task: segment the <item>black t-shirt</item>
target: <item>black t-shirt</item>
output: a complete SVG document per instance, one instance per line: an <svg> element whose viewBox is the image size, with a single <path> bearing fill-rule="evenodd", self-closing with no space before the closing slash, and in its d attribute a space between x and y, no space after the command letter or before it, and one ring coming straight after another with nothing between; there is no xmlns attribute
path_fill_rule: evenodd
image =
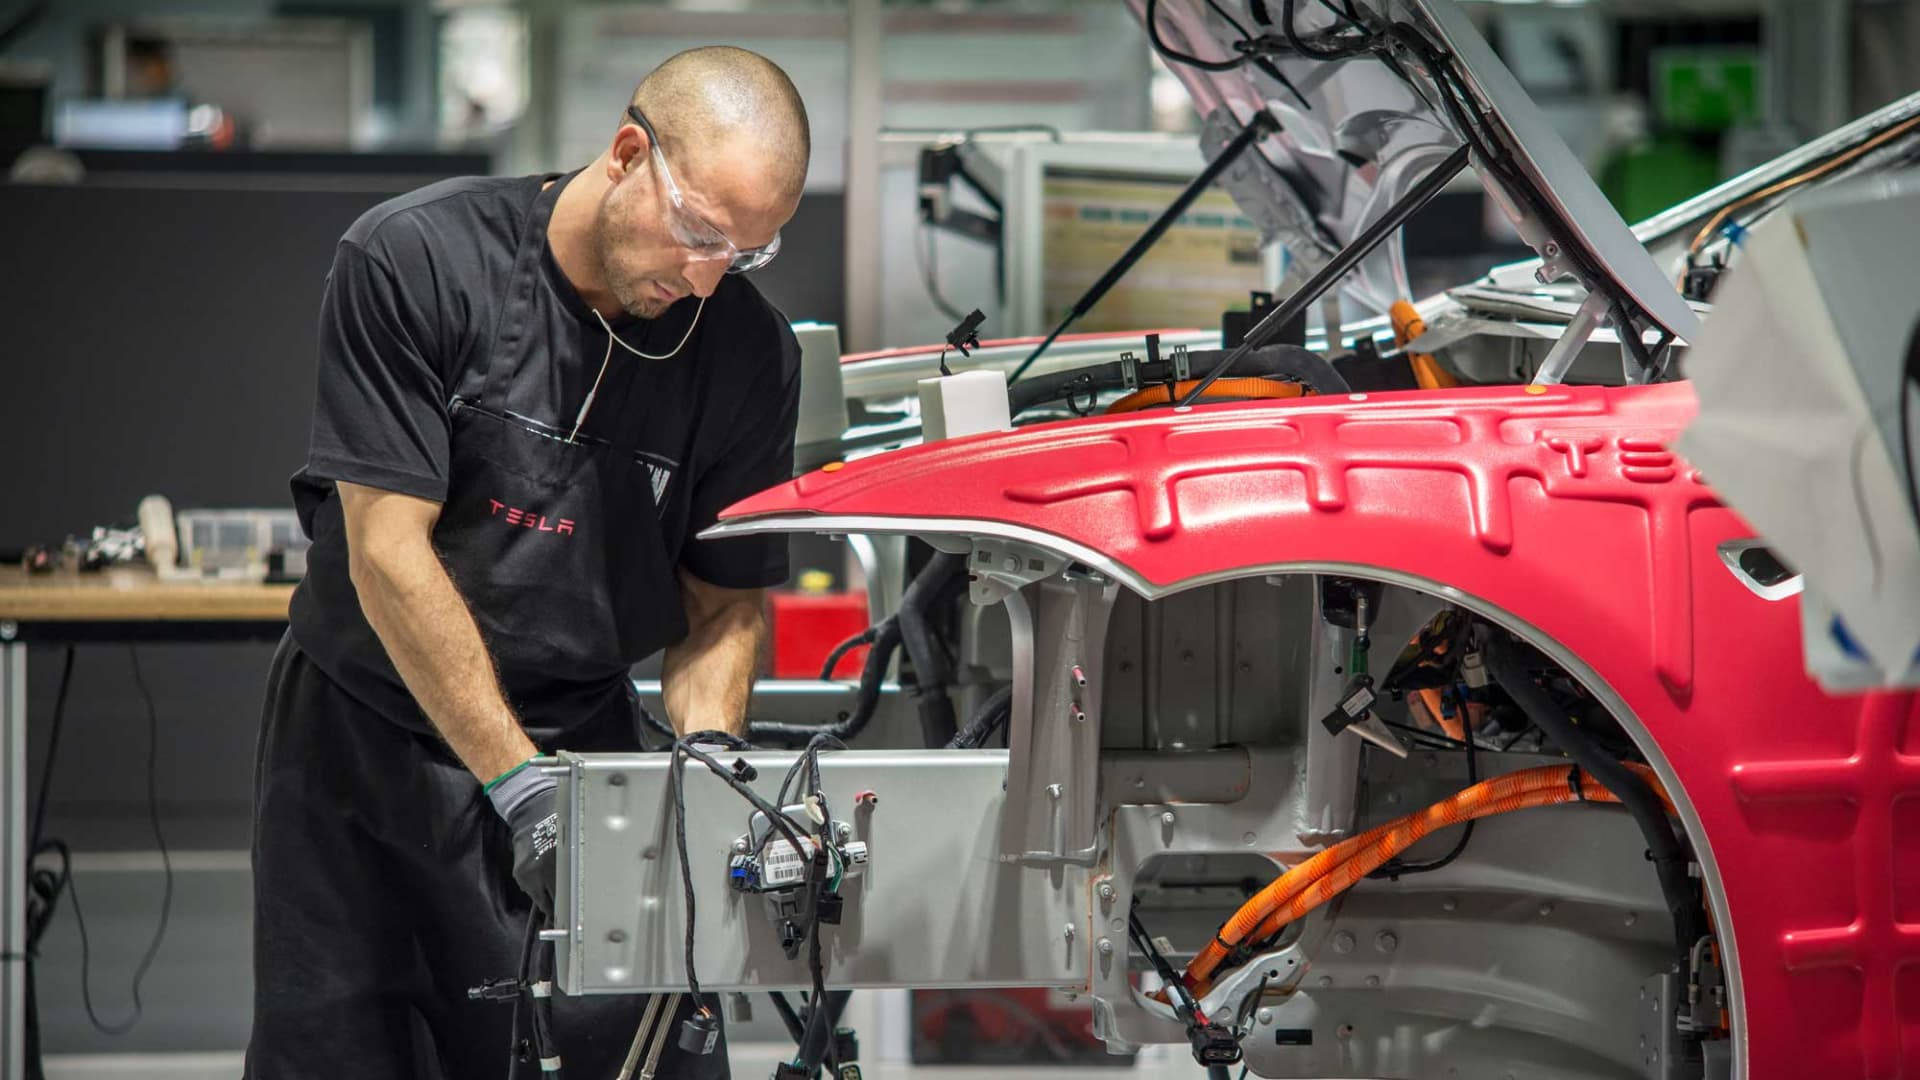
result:
<svg viewBox="0 0 1920 1080"><path fill-rule="evenodd" d="M334 481L344 481L444 502L451 482L454 401L474 401L500 328L519 240L544 182L566 177L452 179L388 201L362 215L338 244L321 307L318 391L307 463L292 480L295 502L312 543L307 577L296 591L290 615L292 637L332 679L391 720L417 730L431 730L364 618L347 575L346 542ZM696 539L726 505L790 478L798 399L799 349L787 321L743 276L727 275L693 324L697 299L686 298L652 321L623 316L610 324L622 341L647 354L668 354L694 324L684 349L667 361L643 361L615 344L579 437L610 441L622 423L643 416L636 455L655 464L662 540L668 559L712 585L739 588L771 586L787 577L785 543L779 538ZM506 396L511 417L535 430L568 434L608 352L607 332L559 269L541 236L540 254L518 355ZM517 671L495 646L503 687L530 730L561 730L627 710L624 672ZM658 597L663 611L679 609L678 593Z"/></svg>

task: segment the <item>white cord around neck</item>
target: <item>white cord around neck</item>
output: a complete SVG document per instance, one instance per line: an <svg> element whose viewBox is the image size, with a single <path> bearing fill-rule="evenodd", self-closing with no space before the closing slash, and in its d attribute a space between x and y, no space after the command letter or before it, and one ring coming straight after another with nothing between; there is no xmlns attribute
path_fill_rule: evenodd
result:
<svg viewBox="0 0 1920 1080"><path fill-rule="evenodd" d="M616 342L624 349L642 359L659 361L673 358L680 352L690 338L700 319L706 298L702 296L699 301L695 315L683 337L669 353L661 355L647 354L628 344L614 333L605 318L595 309L593 313L607 334L607 345L602 364L588 393L576 417L576 421L568 437L568 442L574 442L590 411L610 361L613 346Z"/></svg>

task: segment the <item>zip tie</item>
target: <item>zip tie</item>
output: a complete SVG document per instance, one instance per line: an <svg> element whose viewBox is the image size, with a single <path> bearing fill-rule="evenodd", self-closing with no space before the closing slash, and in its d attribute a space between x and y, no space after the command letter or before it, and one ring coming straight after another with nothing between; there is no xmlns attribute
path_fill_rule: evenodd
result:
<svg viewBox="0 0 1920 1080"><path fill-rule="evenodd" d="M534 998L548 998L552 996L553 984L550 980L543 980L531 984L528 989Z"/></svg>
<svg viewBox="0 0 1920 1080"><path fill-rule="evenodd" d="M1569 786L1575 799L1582 802L1589 801L1583 790L1582 781L1582 769L1577 763L1570 766L1567 778Z"/></svg>
<svg viewBox="0 0 1920 1080"><path fill-rule="evenodd" d="M540 1067L543 1072L556 1074L561 1072L562 1068L562 1059L558 1056L552 1057L544 1057L540 1059Z"/></svg>

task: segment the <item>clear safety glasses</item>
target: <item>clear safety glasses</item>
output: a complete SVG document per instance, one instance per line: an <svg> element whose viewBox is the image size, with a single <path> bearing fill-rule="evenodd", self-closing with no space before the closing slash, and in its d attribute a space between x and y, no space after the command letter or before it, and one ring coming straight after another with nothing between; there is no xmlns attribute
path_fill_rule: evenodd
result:
<svg viewBox="0 0 1920 1080"><path fill-rule="evenodd" d="M648 135L652 159L664 184L670 205L668 221L674 240L702 260L725 260L728 264L726 273L744 273L761 268L771 261L780 249L781 241L778 232L767 245L742 249L688 206L672 175L651 124L637 106L630 105L626 113Z"/></svg>

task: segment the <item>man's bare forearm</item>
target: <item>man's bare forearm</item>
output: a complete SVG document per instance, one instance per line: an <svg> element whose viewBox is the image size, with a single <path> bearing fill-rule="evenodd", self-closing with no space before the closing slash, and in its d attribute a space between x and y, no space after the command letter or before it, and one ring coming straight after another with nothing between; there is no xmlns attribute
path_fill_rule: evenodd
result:
<svg viewBox="0 0 1920 1080"><path fill-rule="evenodd" d="M748 700L766 633L761 590L724 590L691 580L682 574L690 632L683 641L667 649L663 657L662 698L675 732L716 729L744 735Z"/></svg>
<svg viewBox="0 0 1920 1080"><path fill-rule="evenodd" d="M366 532L350 540L351 574L363 611L411 693L437 731L474 775L485 782L537 753L506 700L477 624L424 533L390 529Z"/></svg>

